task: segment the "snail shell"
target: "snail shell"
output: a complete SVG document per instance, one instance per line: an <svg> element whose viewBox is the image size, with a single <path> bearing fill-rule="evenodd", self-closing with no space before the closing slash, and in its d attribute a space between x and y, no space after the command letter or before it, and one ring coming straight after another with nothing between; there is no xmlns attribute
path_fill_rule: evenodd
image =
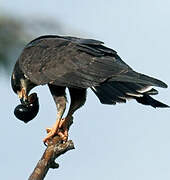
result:
<svg viewBox="0 0 170 180"><path fill-rule="evenodd" d="M25 104L20 104L17 106L16 107L14 111L15 116L22 121L24 121L26 123L32 120L38 113L39 109L39 105L38 98L36 93L31 94L28 98L28 102L24 103Z"/></svg>

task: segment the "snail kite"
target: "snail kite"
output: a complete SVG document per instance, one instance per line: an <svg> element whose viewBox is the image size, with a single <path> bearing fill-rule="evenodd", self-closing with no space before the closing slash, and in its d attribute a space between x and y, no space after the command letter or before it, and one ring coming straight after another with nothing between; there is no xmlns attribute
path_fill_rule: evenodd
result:
<svg viewBox="0 0 170 180"><path fill-rule="evenodd" d="M86 91L88 87L94 92L102 104L107 104L114 105L117 103L124 103L129 99L134 99L139 103L146 105L149 105L155 108L160 107L170 107L152 98L150 95L155 95L159 92L152 86L167 88L167 85L163 82L159 80L134 71L133 69L124 62L122 60L115 51L109 48L105 47L101 41L90 39L85 39L66 36L47 35L36 38L26 45L15 65L12 75L11 80L13 91L18 94L21 104L16 107L14 112L17 118L25 122L27 122L34 118L37 114L39 109L38 100L36 93L29 94L30 90L36 86L41 85L45 85L47 84L56 104L57 110L57 118L56 122L52 128L47 128L47 137L42 141L47 142L49 138L57 134L64 140L67 140L68 134L68 123L74 112L84 104L86 100ZM64 119L62 117L66 107L66 95L65 91L68 87L71 99L70 107L67 115Z"/></svg>

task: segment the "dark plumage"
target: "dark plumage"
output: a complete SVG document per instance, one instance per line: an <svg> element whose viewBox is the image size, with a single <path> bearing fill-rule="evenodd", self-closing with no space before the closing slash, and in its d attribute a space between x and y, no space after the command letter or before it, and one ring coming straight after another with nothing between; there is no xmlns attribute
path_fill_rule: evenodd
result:
<svg viewBox="0 0 170 180"><path fill-rule="evenodd" d="M91 88L92 90L103 104L108 104L125 103L127 99L134 99L138 102L145 105L149 105L155 108L158 107L167 107L169 106L153 99L150 95L154 95L158 94L158 91L152 88L153 86L167 88L167 85L163 82L154 78L136 72L124 62L121 59L114 50L103 46L103 42L91 39L83 39L74 37L62 36L49 35L45 36L42 36L35 39L26 45L14 68L12 76L12 87L15 92L18 93L23 89L21 97L27 99L28 92L35 86L48 84L49 87L57 106L58 112L58 120L61 119L65 109L66 100L65 93L65 87L69 88L71 99L71 103L67 118L69 119L75 111L85 103L86 95L86 89ZM61 127L58 126L56 129Z"/></svg>

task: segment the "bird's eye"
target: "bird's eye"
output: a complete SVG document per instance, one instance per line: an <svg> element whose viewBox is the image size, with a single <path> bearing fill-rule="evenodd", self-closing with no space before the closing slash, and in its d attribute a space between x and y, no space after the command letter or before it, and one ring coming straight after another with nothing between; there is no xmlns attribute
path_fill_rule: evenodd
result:
<svg viewBox="0 0 170 180"><path fill-rule="evenodd" d="M37 114L39 110L39 106L38 99L35 93L33 93L32 95L31 93L29 100L31 99L32 100L27 103L29 104L20 104L17 106L16 107L14 111L15 116L22 121L24 121L26 123L32 120Z"/></svg>

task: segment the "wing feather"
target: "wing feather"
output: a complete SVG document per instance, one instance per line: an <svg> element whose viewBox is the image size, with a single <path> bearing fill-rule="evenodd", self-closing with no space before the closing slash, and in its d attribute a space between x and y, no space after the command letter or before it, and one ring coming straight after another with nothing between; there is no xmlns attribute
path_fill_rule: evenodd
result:
<svg viewBox="0 0 170 180"><path fill-rule="evenodd" d="M71 87L88 88L88 87L97 86L107 81L114 81L127 82L140 83L152 86L168 87L167 85L161 81L155 79L135 72L124 62L120 58L115 51L102 45L103 43L100 41L89 39L84 39L72 37L58 36L44 36L36 39L32 41L26 46L21 55L19 59L19 64L21 69L28 78L34 83L38 85L41 85L50 83L56 85Z"/></svg>

